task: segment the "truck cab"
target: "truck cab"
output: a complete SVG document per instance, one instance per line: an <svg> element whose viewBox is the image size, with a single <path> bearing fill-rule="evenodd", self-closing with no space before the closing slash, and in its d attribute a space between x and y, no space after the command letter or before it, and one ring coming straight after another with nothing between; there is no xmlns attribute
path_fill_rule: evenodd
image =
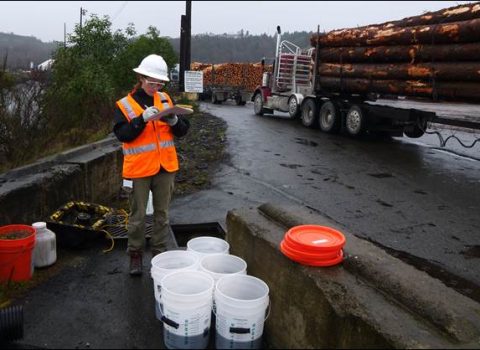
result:
<svg viewBox="0 0 480 350"><path fill-rule="evenodd" d="M257 87L252 97L255 112L258 116L264 113L271 113L275 110L289 113L290 117L295 118L299 116L301 112L300 107L306 95L312 95L314 86L312 78L313 70L313 48L307 50L303 50L296 45L286 40L281 41L281 30L279 26L277 28L277 37L276 52L273 67L273 72L264 72L262 82L262 86ZM265 65L265 60L262 60L262 64Z"/></svg>

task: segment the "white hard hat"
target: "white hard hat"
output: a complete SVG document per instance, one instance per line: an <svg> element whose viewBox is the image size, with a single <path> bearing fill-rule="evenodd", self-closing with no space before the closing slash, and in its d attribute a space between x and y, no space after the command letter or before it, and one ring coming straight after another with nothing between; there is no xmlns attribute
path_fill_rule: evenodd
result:
<svg viewBox="0 0 480 350"><path fill-rule="evenodd" d="M160 56L155 54L151 54L143 59L138 67L133 69L133 71L139 74L164 81L169 81L168 74L168 68L166 63L164 59Z"/></svg>

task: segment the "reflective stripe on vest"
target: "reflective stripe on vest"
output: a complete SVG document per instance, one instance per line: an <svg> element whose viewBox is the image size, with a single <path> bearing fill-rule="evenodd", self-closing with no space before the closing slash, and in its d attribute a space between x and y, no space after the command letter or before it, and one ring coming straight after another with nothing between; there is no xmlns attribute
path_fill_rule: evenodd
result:
<svg viewBox="0 0 480 350"><path fill-rule="evenodd" d="M135 112L134 112L132 107L128 101L128 99L126 96L119 101L125 109L127 113L130 120L136 117L136 116Z"/></svg>
<svg viewBox="0 0 480 350"><path fill-rule="evenodd" d="M154 144L149 144L147 145L129 148L127 149L123 149L123 154L126 155L138 154L147 152L152 151L156 149L156 145ZM171 147L175 146L174 141L161 141L160 143L160 147L163 148Z"/></svg>
<svg viewBox="0 0 480 350"><path fill-rule="evenodd" d="M154 144L149 144L147 145L129 148L127 149L123 149L123 154L126 155L130 155L143 153L155 150L156 149L156 145Z"/></svg>
<svg viewBox="0 0 480 350"><path fill-rule="evenodd" d="M165 148L174 146L174 142L173 140L171 141L161 141L160 143L160 147Z"/></svg>

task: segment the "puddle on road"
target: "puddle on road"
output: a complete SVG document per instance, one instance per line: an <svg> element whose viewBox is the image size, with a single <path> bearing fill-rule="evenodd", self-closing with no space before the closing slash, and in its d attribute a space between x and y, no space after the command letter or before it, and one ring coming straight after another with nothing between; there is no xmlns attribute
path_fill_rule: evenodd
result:
<svg viewBox="0 0 480 350"><path fill-rule="evenodd" d="M418 269L439 280L449 287L466 296L480 303L480 286L475 283L447 271L428 260L415 256L403 251L399 251L385 246L379 243L364 237L358 237L368 241L381 248L391 255ZM471 246L471 251L476 254L476 258L480 257L480 246L476 245L477 246Z"/></svg>
<svg viewBox="0 0 480 350"><path fill-rule="evenodd" d="M314 147L318 146L318 143L305 139L301 138L296 138L295 137L296 143Z"/></svg>
<svg viewBox="0 0 480 350"><path fill-rule="evenodd" d="M375 173L371 174L367 174L370 176L377 178L388 178L393 177L393 175L388 173Z"/></svg>
<svg viewBox="0 0 480 350"><path fill-rule="evenodd" d="M425 195L429 194L428 193L422 190L414 190L413 192L417 194Z"/></svg>
<svg viewBox="0 0 480 350"><path fill-rule="evenodd" d="M478 245L474 245L472 246L468 245L466 250L461 251L460 253L466 257L468 259L476 258L480 258L480 246Z"/></svg>
<svg viewBox="0 0 480 350"><path fill-rule="evenodd" d="M383 206L387 207L391 207L389 208L393 207L395 206L391 204L379 199L378 199L375 201Z"/></svg>
<svg viewBox="0 0 480 350"><path fill-rule="evenodd" d="M283 167L288 167L286 168L294 169L304 167L303 165L295 164L290 164L280 163L279 165Z"/></svg>

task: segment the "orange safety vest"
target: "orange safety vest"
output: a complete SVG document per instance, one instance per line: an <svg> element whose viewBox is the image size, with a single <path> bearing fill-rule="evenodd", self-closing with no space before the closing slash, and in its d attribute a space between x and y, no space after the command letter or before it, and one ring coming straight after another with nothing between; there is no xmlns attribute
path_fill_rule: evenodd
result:
<svg viewBox="0 0 480 350"><path fill-rule="evenodd" d="M130 142L123 142L123 149L124 158L123 167L123 178L138 178L151 176L157 174L162 167L169 172L177 171L179 167L177 155L174 143L174 136L169 125L163 121L157 120L147 122L144 130L136 139ZM129 122L137 116L142 114L144 110L134 99L130 94L125 97L117 101L117 105ZM161 110L172 107L173 103L170 97L166 93L158 92L154 94L154 106Z"/></svg>

